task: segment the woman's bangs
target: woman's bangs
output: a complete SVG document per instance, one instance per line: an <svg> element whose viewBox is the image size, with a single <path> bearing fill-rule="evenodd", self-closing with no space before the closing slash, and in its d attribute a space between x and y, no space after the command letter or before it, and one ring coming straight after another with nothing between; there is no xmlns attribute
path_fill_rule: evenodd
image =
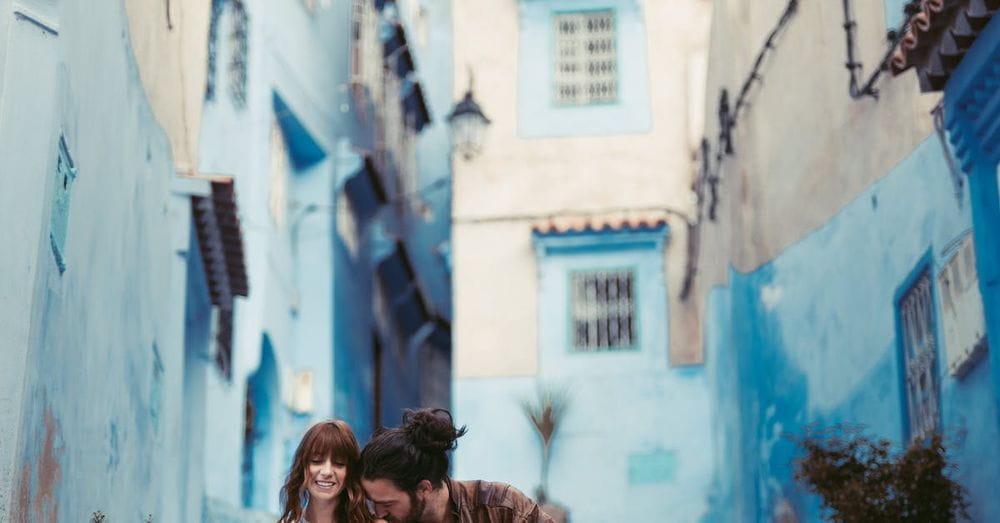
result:
<svg viewBox="0 0 1000 523"><path fill-rule="evenodd" d="M346 462L354 462L358 456L357 444L342 427L331 423L324 423L316 429L309 439L305 455L308 459L314 456L329 457L335 460L340 459Z"/></svg>

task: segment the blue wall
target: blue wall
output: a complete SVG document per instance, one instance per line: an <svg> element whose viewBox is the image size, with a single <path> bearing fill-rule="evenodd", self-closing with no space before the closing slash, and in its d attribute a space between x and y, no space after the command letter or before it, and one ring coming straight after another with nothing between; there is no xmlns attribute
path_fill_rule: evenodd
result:
<svg viewBox="0 0 1000 523"><path fill-rule="evenodd" d="M665 226L650 229L536 237L539 260L539 372L533 377L458 378L455 383L456 420L471 427L455 454L457 478L484 478L509 482L531 495L540 481L540 444L519 403L524 400L536 401L536 387L565 388L570 398L568 414L554 440L548 498L567 506L574 522L639 521L656 514L669 514L673 521L695 521L707 511L713 461L708 380L704 368L668 366L667 288L663 278ZM635 276L638 346L630 350L585 353L572 351L570 338L569 279L572 271L633 267Z"/></svg>
<svg viewBox="0 0 1000 523"><path fill-rule="evenodd" d="M904 393L895 311L897 294L921 263L929 263L933 276L942 266L945 248L972 227L967 193L958 198L940 144L934 136L926 140L898 166L845 207L826 224L795 243L770 262L749 274L730 273L730 285L710 294L707 347L710 374L715 375L713 403L724 432L718 445L722 465L716 475L723 497L715 503L712 521L729 521L741 514L769 520L784 497L807 521L819 520L817 499L805 496L791 478L795 446L784 434L803 434L807 425L829 426L841 422L866 424L869 433L898 442L905 437ZM956 379L946 372L944 348L938 348L938 377L941 384L943 430L960 469L959 478L970 490L975 521L1000 519L1000 506L989 490L1000 480L1000 467L991 466L998 430L987 361L983 360L965 377Z"/></svg>

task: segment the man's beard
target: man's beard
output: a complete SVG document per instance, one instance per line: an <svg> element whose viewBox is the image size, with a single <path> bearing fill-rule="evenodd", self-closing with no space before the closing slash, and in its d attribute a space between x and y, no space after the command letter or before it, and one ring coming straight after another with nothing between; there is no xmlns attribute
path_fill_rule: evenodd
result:
<svg viewBox="0 0 1000 523"><path fill-rule="evenodd" d="M425 500L418 499L415 492L410 492L408 493L411 503L411 508L408 514L402 519L390 518L386 520L390 523L419 523L425 509L426 504Z"/></svg>

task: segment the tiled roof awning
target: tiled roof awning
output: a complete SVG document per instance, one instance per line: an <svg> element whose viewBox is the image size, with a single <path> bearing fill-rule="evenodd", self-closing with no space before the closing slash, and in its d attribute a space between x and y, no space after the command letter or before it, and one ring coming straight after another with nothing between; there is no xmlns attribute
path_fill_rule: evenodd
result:
<svg viewBox="0 0 1000 523"><path fill-rule="evenodd" d="M192 196L192 211L212 303L221 307L230 308L233 296L248 296L248 282L245 266L241 229L237 209L237 202L232 179L225 181L212 181L211 196Z"/></svg>
<svg viewBox="0 0 1000 523"><path fill-rule="evenodd" d="M387 194L373 161L369 156L365 156L362 166L345 183L344 188L354 210L360 220L365 220L373 216L381 205L387 203L388 199Z"/></svg>
<svg viewBox="0 0 1000 523"><path fill-rule="evenodd" d="M652 214L632 215L617 214L617 215L559 216L535 222L532 227L534 233L542 235L551 235L596 232L609 231L643 231L652 230L662 227L666 224L665 216Z"/></svg>
<svg viewBox="0 0 1000 523"><path fill-rule="evenodd" d="M390 62L390 66L394 67L394 71L399 78L405 78L411 73L415 71L415 64L407 44L407 39L403 25L397 21L389 22L389 29L383 40L384 57L394 57L394 61Z"/></svg>
<svg viewBox="0 0 1000 523"><path fill-rule="evenodd" d="M404 335L408 337L414 335L431 317L425 298L416 282L416 274L412 263L402 242L397 242L395 250L377 265L376 270L396 322Z"/></svg>
<svg viewBox="0 0 1000 523"><path fill-rule="evenodd" d="M986 165L985 170L989 176L995 176L995 167L1000 160L1000 17L994 17L981 33L949 80L944 93L944 121L956 155L961 163L963 171L971 175L980 166Z"/></svg>
<svg viewBox="0 0 1000 523"><path fill-rule="evenodd" d="M922 92L939 91L944 89L946 83L980 33L987 25L1000 6L1000 0L922 0L917 6L916 12L910 16L908 26L901 36L901 41L890 62L890 69L896 76L912 67L916 67Z"/></svg>

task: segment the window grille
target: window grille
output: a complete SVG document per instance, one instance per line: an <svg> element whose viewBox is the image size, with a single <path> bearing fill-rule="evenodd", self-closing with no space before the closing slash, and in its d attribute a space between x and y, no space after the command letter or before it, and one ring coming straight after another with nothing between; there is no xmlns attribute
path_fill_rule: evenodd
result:
<svg viewBox="0 0 1000 523"><path fill-rule="evenodd" d="M899 303L904 350L906 391L909 411L909 428L911 441L919 441L929 436L937 429L939 416L939 403L936 370L936 327L934 323L931 283L930 275L926 270L906 292Z"/></svg>
<svg viewBox="0 0 1000 523"><path fill-rule="evenodd" d="M572 302L573 348L578 351L602 351L632 348L636 343L634 291L634 274L632 270L613 270L611 271L580 272L571 274Z"/></svg>
<svg viewBox="0 0 1000 523"><path fill-rule="evenodd" d="M615 20L613 10L560 13L554 17L555 46L554 75L554 94L556 105L583 105L610 102L617 100L617 61Z"/></svg>
<svg viewBox="0 0 1000 523"><path fill-rule="evenodd" d="M208 34L208 46L206 88L205 94L206 100L215 100L217 88L217 65L220 59L219 28L225 13L230 25L227 54L225 57L229 58L228 80L230 93L236 107L243 108L246 104L247 89L248 29L248 17L243 0L212 0L211 11Z"/></svg>
<svg viewBox="0 0 1000 523"><path fill-rule="evenodd" d="M206 86L205 96L206 100L214 100L216 92L216 80L217 58L219 49L218 40L218 28L219 24L225 4L225 0L212 0L211 13L208 35L207 67Z"/></svg>
<svg viewBox="0 0 1000 523"><path fill-rule="evenodd" d="M246 106L247 96L247 75L249 46L248 37L248 16L242 0L229 0L233 8L232 19L232 26L230 35L231 41L231 58L229 74L229 83L230 91L235 107L242 108Z"/></svg>

